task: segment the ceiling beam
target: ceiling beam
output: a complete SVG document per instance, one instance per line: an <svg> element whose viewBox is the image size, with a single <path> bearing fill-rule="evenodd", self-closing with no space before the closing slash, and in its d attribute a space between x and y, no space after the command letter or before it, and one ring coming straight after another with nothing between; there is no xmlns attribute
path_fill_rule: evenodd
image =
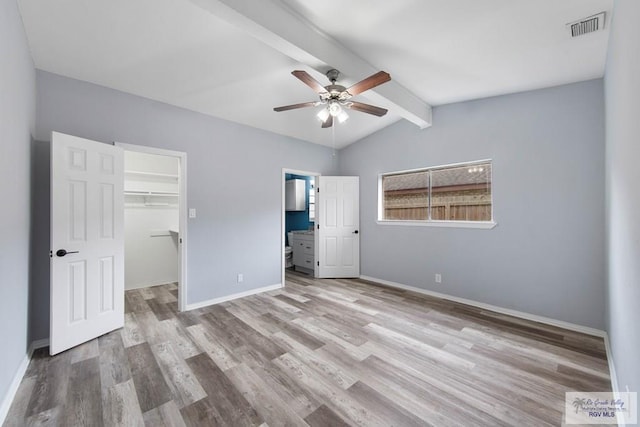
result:
<svg viewBox="0 0 640 427"><path fill-rule="evenodd" d="M359 80L380 71L316 27L303 17L278 0L190 0L219 18L243 30L285 55L323 74L334 67L346 76L340 83L347 87ZM431 106L426 103L398 83L393 80L367 92L367 98L384 106L394 113L422 128L431 127L432 117Z"/></svg>

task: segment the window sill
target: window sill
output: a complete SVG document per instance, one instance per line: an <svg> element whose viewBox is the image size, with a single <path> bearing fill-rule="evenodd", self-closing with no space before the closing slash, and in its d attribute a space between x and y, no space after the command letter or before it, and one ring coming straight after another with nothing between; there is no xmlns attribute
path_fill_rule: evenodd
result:
<svg viewBox="0 0 640 427"><path fill-rule="evenodd" d="M376 220L378 225L410 226L442 227L455 228L464 228L487 229L492 229L497 226L497 222L492 221L418 221L391 220Z"/></svg>

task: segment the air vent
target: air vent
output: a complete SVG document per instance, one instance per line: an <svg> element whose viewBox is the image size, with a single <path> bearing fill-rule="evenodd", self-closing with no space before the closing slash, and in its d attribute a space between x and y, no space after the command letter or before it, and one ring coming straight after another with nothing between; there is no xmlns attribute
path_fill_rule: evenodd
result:
<svg viewBox="0 0 640 427"><path fill-rule="evenodd" d="M601 11L601 13L581 19L581 20L566 24L571 33L571 37L576 37L581 36L586 34L603 30L605 25L605 21L606 13Z"/></svg>

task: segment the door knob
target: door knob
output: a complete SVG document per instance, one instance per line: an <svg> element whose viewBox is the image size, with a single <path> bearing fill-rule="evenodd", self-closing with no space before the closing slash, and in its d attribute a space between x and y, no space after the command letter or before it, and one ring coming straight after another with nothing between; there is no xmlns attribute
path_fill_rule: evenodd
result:
<svg viewBox="0 0 640 427"><path fill-rule="evenodd" d="M56 251L56 255L59 257L63 257L68 254L79 253L79 251L69 251L69 252L64 249L60 249Z"/></svg>
<svg viewBox="0 0 640 427"><path fill-rule="evenodd" d="M352 233L355 234L359 234L359 232L360 231L356 230Z"/></svg>

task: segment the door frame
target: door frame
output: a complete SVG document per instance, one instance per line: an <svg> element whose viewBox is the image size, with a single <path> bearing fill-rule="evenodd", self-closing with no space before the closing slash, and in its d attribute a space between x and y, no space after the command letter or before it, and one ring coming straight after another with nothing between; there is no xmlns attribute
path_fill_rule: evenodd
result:
<svg viewBox="0 0 640 427"><path fill-rule="evenodd" d="M179 259L178 268L179 283L178 290L178 307L179 311L187 311L187 277L188 279L187 250L188 223L187 196L187 153L147 146L116 142L113 144L124 149L122 150L142 153L175 157L179 159L179 203L178 207L179 217L179 228L178 255Z"/></svg>
<svg viewBox="0 0 640 427"><path fill-rule="evenodd" d="M284 252L285 248L286 214L285 208L286 188L286 175L291 174L305 176L312 176L316 178L316 189L317 187L317 178L322 175L318 172L305 171L301 170L286 168L282 168L281 183L281 231L280 235L281 243L280 247L281 259L280 266L281 264L281 282L282 286L285 286L285 256ZM316 276L317 270L317 263L314 263L314 277ZM314 242L317 234L317 227L314 227ZM317 259L317 254L315 254L313 259ZM317 216L317 209L316 214Z"/></svg>

